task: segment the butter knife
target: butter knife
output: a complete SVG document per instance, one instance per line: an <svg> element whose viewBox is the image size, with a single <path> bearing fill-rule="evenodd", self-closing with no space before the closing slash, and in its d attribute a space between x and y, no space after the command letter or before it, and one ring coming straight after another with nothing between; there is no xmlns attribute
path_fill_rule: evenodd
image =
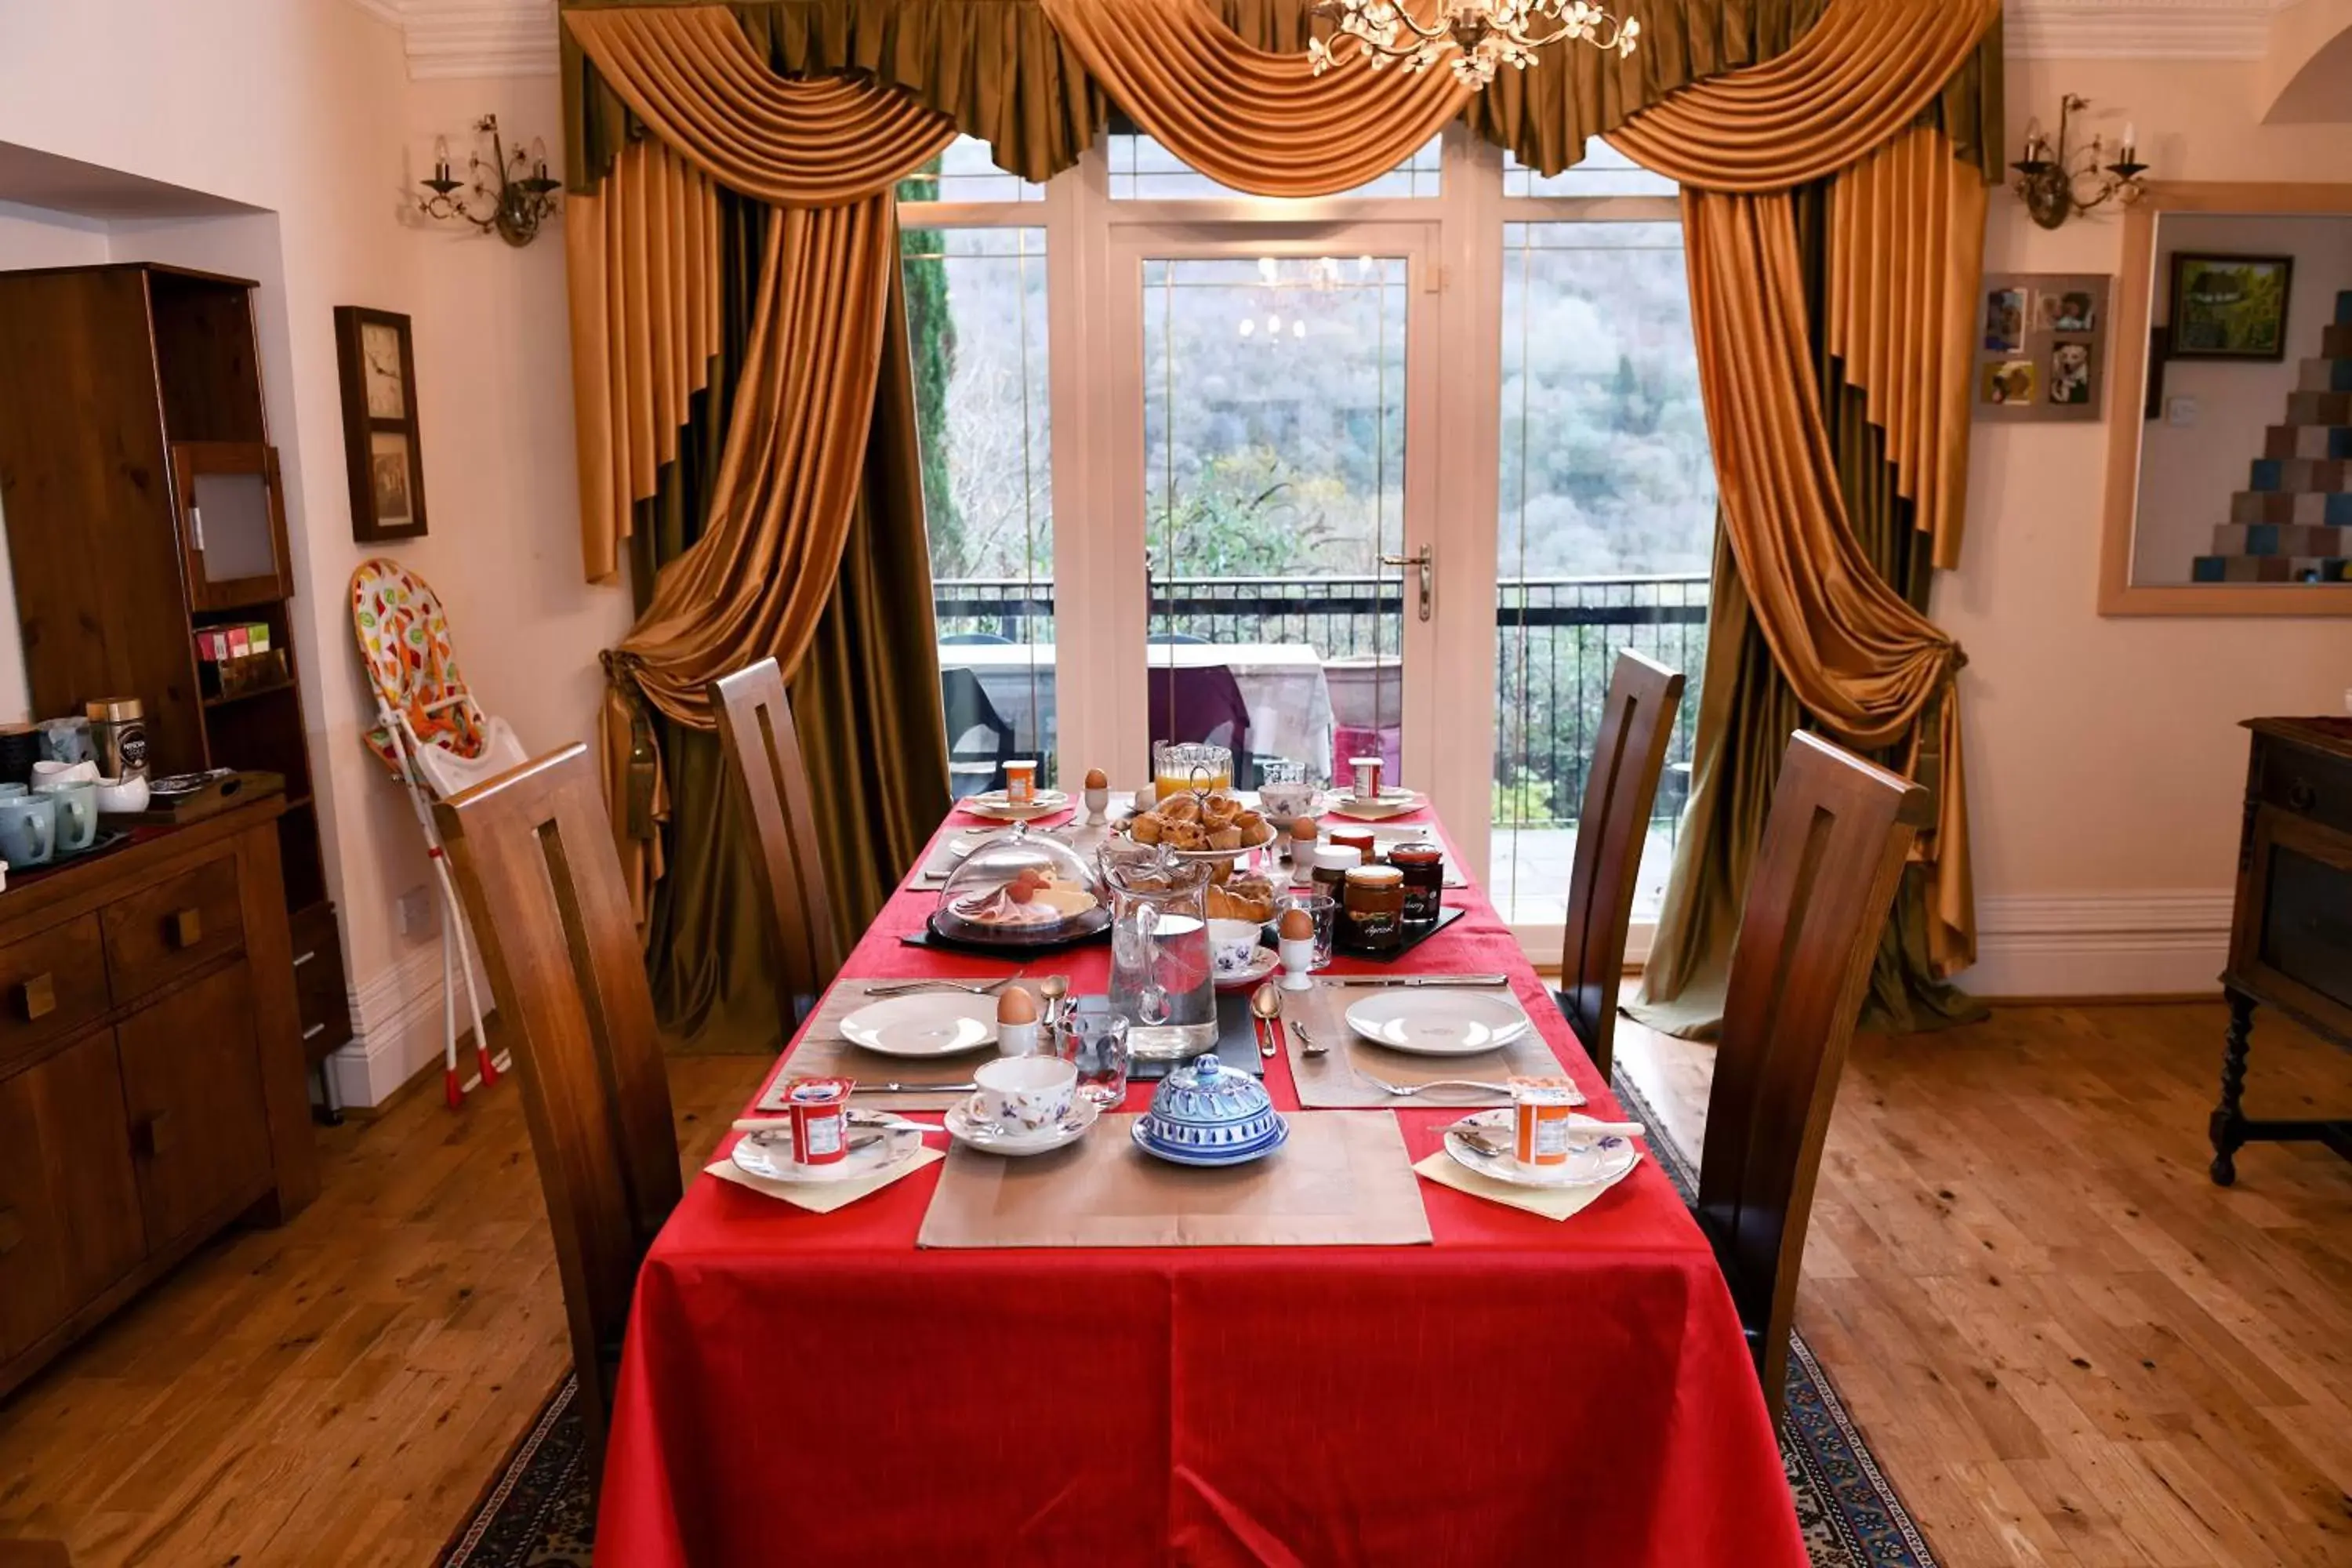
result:
<svg viewBox="0 0 2352 1568"><path fill-rule="evenodd" d="M1357 975L1326 977L1325 984L1338 987L1475 987L1508 985L1511 977L1502 973L1475 973L1454 975L1420 974L1397 976Z"/></svg>

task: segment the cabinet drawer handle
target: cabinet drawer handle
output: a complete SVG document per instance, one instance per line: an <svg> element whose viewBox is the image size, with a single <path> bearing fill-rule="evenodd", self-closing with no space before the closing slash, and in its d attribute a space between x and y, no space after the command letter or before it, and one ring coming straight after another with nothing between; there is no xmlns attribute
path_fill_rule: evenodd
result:
<svg viewBox="0 0 2352 1568"><path fill-rule="evenodd" d="M173 917L173 939L176 946L184 950L195 946L203 939L203 921L201 909L192 907L178 910Z"/></svg>
<svg viewBox="0 0 2352 1568"><path fill-rule="evenodd" d="M54 975L52 972L44 972L24 980L21 988L23 1007L26 1021L37 1021L54 1012L57 1005Z"/></svg>
<svg viewBox="0 0 2352 1568"><path fill-rule="evenodd" d="M309 1026L303 1030L300 1038L306 1041L310 1038L315 1037L325 1031L329 1026L324 1023L319 1023Z"/></svg>
<svg viewBox="0 0 2352 1568"><path fill-rule="evenodd" d="M131 1124L131 1148L142 1158L152 1160L167 1152L172 1146L172 1112L159 1110L153 1116L143 1116Z"/></svg>
<svg viewBox="0 0 2352 1568"><path fill-rule="evenodd" d="M2291 781L2287 792L2287 800L2290 806L2297 812L2307 813L2316 805L2317 793L2315 785L2308 780L2298 778Z"/></svg>
<svg viewBox="0 0 2352 1568"><path fill-rule="evenodd" d="M317 955L317 950L310 950L295 956L292 961L292 967L298 968L313 960Z"/></svg>
<svg viewBox="0 0 2352 1568"><path fill-rule="evenodd" d="M0 1257L4 1257L16 1248L24 1241L25 1231L16 1211L13 1206L0 1207Z"/></svg>

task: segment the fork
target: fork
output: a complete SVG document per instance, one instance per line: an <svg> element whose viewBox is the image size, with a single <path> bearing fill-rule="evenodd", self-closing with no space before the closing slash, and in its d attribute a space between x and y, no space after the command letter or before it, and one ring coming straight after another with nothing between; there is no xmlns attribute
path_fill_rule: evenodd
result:
<svg viewBox="0 0 2352 1568"><path fill-rule="evenodd" d="M1358 1069L1357 1075L1373 1087L1391 1096L1409 1098L1433 1089L1443 1088L1464 1088L1505 1094L1512 1092L1507 1085L1492 1081L1463 1079L1432 1080L1415 1085L1394 1084Z"/></svg>
<svg viewBox="0 0 2352 1568"><path fill-rule="evenodd" d="M974 995L991 995L1020 976L1016 973L984 983L962 982L945 979L931 979L866 985L864 994L870 999L884 999L927 990L952 990Z"/></svg>

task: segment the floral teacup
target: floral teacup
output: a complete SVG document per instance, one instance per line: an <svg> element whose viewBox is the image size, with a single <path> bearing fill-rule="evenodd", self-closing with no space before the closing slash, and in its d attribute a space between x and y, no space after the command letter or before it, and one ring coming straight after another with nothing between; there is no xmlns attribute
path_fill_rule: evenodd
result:
<svg viewBox="0 0 2352 1568"><path fill-rule="evenodd" d="M1075 1106L1077 1071L1074 1063L1053 1054L1000 1058L984 1063L973 1073L978 1087L970 1105L971 1115L1008 1133L1034 1132L1057 1124L1068 1116Z"/></svg>

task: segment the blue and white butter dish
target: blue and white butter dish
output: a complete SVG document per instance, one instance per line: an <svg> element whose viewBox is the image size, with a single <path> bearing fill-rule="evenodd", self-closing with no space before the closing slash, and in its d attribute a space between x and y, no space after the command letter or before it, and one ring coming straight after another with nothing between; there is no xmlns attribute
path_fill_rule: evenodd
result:
<svg viewBox="0 0 2352 1568"><path fill-rule="evenodd" d="M1224 1068L1213 1054L1207 1054L1171 1071L1155 1090L1151 1109L1132 1123L1132 1138L1140 1148L1161 1159L1192 1165L1220 1166L1249 1163L1280 1147L1289 1134L1287 1121L1273 1109L1263 1085L1252 1075Z"/></svg>

